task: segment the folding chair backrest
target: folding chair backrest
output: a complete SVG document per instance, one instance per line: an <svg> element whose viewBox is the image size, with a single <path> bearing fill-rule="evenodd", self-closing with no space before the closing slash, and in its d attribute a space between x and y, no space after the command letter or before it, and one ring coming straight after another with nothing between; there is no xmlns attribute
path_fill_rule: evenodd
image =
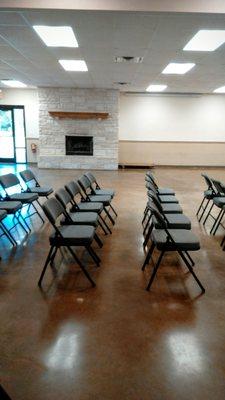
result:
<svg viewBox="0 0 225 400"><path fill-rule="evenodd" d="M30 183L28 182L34 181L36 184L36 179L32 171L28 169L23 171L22 172L21 170L20 175L25 183Z"/></svg>
<svg viewBox="0 0 225 400"><path fill-rule="evenodd" d="M145 186L147 186L145 187L149 190L152 190L155 194L156 192L156 188L153 184L152 182L148 181L147 181Z"/></svg>
<svg viewBox="0 0 225 400"><path fill-rule="evenodd" d="M55 192L55 196L56 198L61 204L64 208L65 209L66 209L68 204L71 204L71 197L67 190L63 189L65 188L61 188Z"/></svg>
<svg viewBox="0 0 225 400"><path fill-rule="evenodd" d="M151 199L161 213L163 213L163 210L161 204L156 195L152 192L148 191L148 198Z"/></svg>
<svg viewBox="0 0 225 400"><path fill-rule="evenodd" d="M0 183L4 190L7 192L7 189L12 188L16 186L19 186L21 190L21 185L19 180L17 176L11 173L8 174L0 176Z"/></svg>
<svg viewBox="0 0 225 400"><path fill-rule="evenodd" d="M208 190L213 189L213 184L211 180L208 175L207 175L203 173L201 174L205 181L207 186L208 186Z"/></svg>
<svg viewBox="0 0 225 400"><path fill-rule="evenodd" d="M56 198L53 197L47 200L46 200L42 206L44 212L47 217L53 226L56 227L56 222L58 218L62 215L64 215L64 208Z"/></svg>
<svg viewBox="0 0 225 400"><path fill-rule="evenodd" d="M78 182L80 186L84 192L86 195L87 193L91 187L90 181L88 179L85 175L81 175L83 176L79 177Z"/></svg>
<svg viewBox="0 0 225 400"><path fill-rule="evenodd" d="M65 185L66 190L68 191L72 198L73 198L78 195L81 195L81 191L79 186L76 181L71 181Z"/></svg>
<svg viewBox="0 0 225 400"><path fill-rule="evenodd" d="M218 193L219 194L224 195L225 193L225 188L222 186L220 181L213 179L212 178L212 182Z"/></svg>
<svg viewBox="0 0 225 400"><path fill-rule="evenodd" d="M156 218L157 222L160 226L162 229L166 229L167 227L167 223L163 217L157 209L153 204L149 204L149 209L152 214Z"/></svg>
<svg viewBox="0 0 225 400"><path fill-rule="evenodd" d="M91 184L97 183L96 179L92 173L91 172L87 172L86 174L85 172L85 175L89 180Z"/></svg>

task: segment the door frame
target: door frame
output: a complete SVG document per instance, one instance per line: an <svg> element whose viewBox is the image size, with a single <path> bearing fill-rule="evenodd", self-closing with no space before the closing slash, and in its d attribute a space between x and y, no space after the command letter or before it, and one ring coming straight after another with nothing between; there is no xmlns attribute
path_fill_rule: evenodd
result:
<svg viewBox="0 0 225 400"><path fill-rule="evenodd" d="M0 158L0 163L17 163L16 158L16 153L15 134L15 128L14 113L14 109L22 109L23 111L23 122L24 128L25 146L25 151L26 159L25 163L27 163L27 148L26 133L25 114L25 107L22 105L1 105L0 103L0 109L5 110L11 110L12 114L12 122L13 138L14 154L14 158L12 159Z"/></svg>

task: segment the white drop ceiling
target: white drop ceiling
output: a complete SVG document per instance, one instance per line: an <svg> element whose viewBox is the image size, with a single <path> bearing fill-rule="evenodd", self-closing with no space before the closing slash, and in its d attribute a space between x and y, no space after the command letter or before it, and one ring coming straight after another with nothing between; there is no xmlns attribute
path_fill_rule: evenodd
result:
<svg viewBox="0 0 225 400"><path fill-rule="evenodd" d="M22 11L0 11L0 79L14 79L19 80L31 86L95 88L113 88L128 92L143 92L151 84L164 84L168 86L165 92L192 93L212 93L214 89L225 85L225 44L213 52L185 52L181 50L199 29L225 29L225 15L213 14L191 14L132 12L43 10L41 11ZM46 47L32 27L34 25L72 26L79 44L79 48L56 48ZM162 71L169 62L188 62L197 64L192 70L184 75L162 75ZM88 68L88 72L65 72L58 62L59 59L82 59L86 61ZM143 57L142 64L114 63L115 56L128 56ZM128 82L129 84L121 87L114 82Z"/></svg>

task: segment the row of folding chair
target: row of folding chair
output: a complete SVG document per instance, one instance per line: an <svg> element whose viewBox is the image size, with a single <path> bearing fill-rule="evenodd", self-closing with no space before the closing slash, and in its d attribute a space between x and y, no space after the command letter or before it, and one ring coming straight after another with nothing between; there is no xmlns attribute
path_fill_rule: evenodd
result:
<svg viewBox="0 0 225 400"><path fill-rule="evenodd" d="M201 174L205 182L207 187L203 194L203 198L197 211L196 215L200 223L202 219L204 226L209 219L213 221L210 231L210 234L215 235L219 227L221 226L225 229L223 224L223 220L225 212L225 186L222 182L211 177L205 174ZM224 247L225 235L220 245ZM214 210L216 210L216 215L214 214ZM206 217L203 219L204 215ZM225 247L222 248L225 250Z"/></svg>
<svg viewBox="0 0 225 400"><path fill-rule="evenodd" d="M48 265L53 266L54 260L59 249L66 248L72 256L92 286L95 286L95 282L88 271L86 266L78 255L74 250L78 247L82 247L87 251L98 268L101 261L93 247L94 240L100 248L104 245L99 235L98 228L103 231L105 235L112 233L109 223L115 224L115 219L117 214L111 203L115 194L114 190L110 189L101 189L94 176L89 172L78 179L68 182L64 187L57 190L52 198L45 201L42 207L45 214L54 229L49 238L50 248L37 285L41 286Z"/></svg>
<svg viewBox="0 0 225 400"><path fill-rule="evenodd" d="M1 217L0 227L2 231L1 236L5 235L13 246L17 246L17 242L13 232L18 225L26 235L31 232L31 228L26 220L36 213L44 224L44 220L37 207L40 206L39 197L48 197L53 192L53 188L41 187L37 179L31 170L20 171L21 180L25 183L23 187L20 180L16 175L11 173L0 176L1 193L0 196L0 207ZM11 216L11 223L6 223L7 216ZM26 213L24 212L26 208Z"/></svg>
<svg viewBox="0 0 225 400"><path fill-rule="evenodd" d="M189 252L200 250L200 245L199 240L191 230L191 222L189 218L183 214L183 211L175 195L175 192L170 188L159 188L153 174L149 170L145 177L145 183L147 191L147 201L142 222L143 226L144 241L143 246L148 249L142 268L143 272L149 263L155 249L159 250L159 256L153 268L146 290L150 290L152 284L154 280L162 260L162 259L166 252L177 252L180 256L203 293L205 290L203 286L193 269L195 264ZM149 242L151 243L149 247Z"/></svg>

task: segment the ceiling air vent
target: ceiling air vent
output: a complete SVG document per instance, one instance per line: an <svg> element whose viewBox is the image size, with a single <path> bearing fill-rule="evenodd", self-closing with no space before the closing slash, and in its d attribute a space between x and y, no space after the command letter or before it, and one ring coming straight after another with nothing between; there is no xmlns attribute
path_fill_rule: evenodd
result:
<svg viewBox="0 0 225 400"><path fill-rule="evenodd" d="M130 82L125 82L119 81L121 82L114 82L115 85L119 85L122 86L130 84Z"/></svg>
<svg viewBox="0 0 225 400"><path fill-rule="evenodd" d="M143 61L143 57L126 56L117 56L114 58L114 62L117 63L128 63L132 64L135 63L142 63Z"/></svg>

